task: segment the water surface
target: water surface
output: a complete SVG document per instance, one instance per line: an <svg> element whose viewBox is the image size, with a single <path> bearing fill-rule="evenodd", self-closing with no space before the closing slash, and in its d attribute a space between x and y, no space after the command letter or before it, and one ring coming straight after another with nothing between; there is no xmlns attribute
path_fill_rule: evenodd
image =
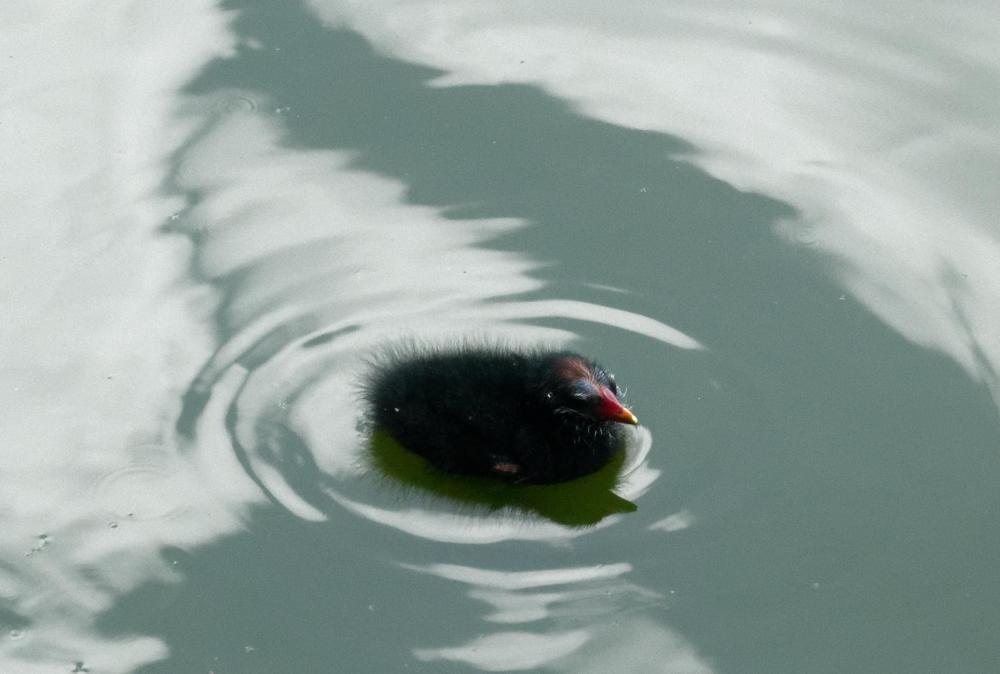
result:
<svg viewBox="0 0 1000 674"><path fill-rule="evenodd" d="M3 510L7 522L0 609L3 671L200 672L448 671L693 672L991 672L997 669L1000 587L995 577L1000 473L997 202L988 196L1000 175L995 10L988 4L827 7L806 3L727 6L569 3L191 3L172 9L86 5L4 9L9 48L2 139L10 163L0 270L5 288ZM385 474L373 458L356 387L371 349L401 337L440 342L456 336L575 347L613 369L641 421L616 483L540 488L502 506L472 491Z"/></svg>

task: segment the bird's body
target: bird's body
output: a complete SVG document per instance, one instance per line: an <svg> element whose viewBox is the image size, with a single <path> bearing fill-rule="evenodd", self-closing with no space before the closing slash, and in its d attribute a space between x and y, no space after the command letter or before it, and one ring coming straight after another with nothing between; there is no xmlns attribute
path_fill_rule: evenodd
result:
<svg viewBox="0 0 1000 674"><path fill-rule="evenodd" d="M509 347L464 347L431 351L414 349L386 353L374 364L365 391L375 425L387 431L401 446L425 458L432 465L451 474L492 475L530 483L561 482L593 472L605 465L622 445L621 423L637 423L634 416L620 404L614 379L593 362L575 353L517 350Z"/></svg>

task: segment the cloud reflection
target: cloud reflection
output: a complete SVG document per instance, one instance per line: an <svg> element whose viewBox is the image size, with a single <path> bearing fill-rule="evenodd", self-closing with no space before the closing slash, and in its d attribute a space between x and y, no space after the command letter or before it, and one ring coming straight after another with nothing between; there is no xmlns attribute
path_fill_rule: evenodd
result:
<svg viewBox="0 0 1000 674"><path fill-rule="evenodd" d="M888 0L859 13L834 13L820 2L619 4L563 2L482 3L469 0L365 3L354 0L310 0L319 15L359 30L386 52L443 70L436 85L532 83L574 104L587 115L626 127L662 131L691 141L699 150L687 159L737 187L769 194L795 206L802 216L783 229L793 243L826 253L842 286L906 339L947 354L973 378L987 384L1000 403L1000 342L995 337L1000 316L1000 246L998 201L987 199L1000 173L1000 138L994 121L1000 116L1000 97L983 97L1000 75L993 32L983 28L996 22L991 3L921 5L921 11L901 15Z"/></svg>
<svg viewBox="0 0 1000 674"><path fill-rule="evenodd" d="M91 671L129 672L166 654L161 640L128 633L109 639L94 627L95 614L109 606L118 595L149 579L173 577L156 552L164 542L192 546L239 526L176 457L167 421L177 393L209 352L211 337L191 310L204 295L182 280L189 249L180 239L159 237L158 228L180 204L160 191L173 151L192 126L172 114L176 91L208 60L232 50L225 18L213 2L195 0L170 7L124 3L4 3L0 11L0 34L5 45L4 110L0 144L6 164L2 197L6 223L0 232L0 283L3 287L4 320L0 322L0 405L4 410L0 503L3 520L3 622L18 629L0 639L0 672L69 672L77 661Z"/></svg>

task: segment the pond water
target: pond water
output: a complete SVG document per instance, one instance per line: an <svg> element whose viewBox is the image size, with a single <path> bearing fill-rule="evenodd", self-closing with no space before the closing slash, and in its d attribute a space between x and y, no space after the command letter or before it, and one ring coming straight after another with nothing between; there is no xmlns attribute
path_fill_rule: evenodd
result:
<svg viewBox="0 0 1000 674"><path fill-rule="evenodd" d="M1000 414L1000 57L996 3L728 3L387 1L101 3L9 3L1 10L5 227L0 232L2 368L0 667L4 672L434 672L503 671L733 673L1000 672ZM564 346L592 355L614 371L641 423L613 480L516 489L513 495L419 474L403 453L392 472L372 442L357 390L372 350L401 338L433 343L464 339Z"/></svg>

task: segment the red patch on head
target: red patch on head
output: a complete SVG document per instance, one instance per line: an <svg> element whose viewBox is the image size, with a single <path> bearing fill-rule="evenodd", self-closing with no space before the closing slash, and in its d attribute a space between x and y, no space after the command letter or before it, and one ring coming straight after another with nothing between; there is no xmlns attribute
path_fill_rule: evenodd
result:
<svg viewBox="0 0 1000 674"><path fill-rule="evenodd" d="M638 425L638 420L632 412L622 405L615 394L607 387L598 382L591 367L582 359L570 356L558 361L555 368L555 375L567 381L585 380L591 383L601 396L596 408L591 413L598 419L634 425Z"/></svg>
<svg viewBox="0 0 1000 674"><path fill-rule="evenodd" d="M583 379L587 380L597 385L592 370L585 362L578 358L572 357L567 357L558 361L555 371L556 375L561 378L568 381Z"/></svg>

